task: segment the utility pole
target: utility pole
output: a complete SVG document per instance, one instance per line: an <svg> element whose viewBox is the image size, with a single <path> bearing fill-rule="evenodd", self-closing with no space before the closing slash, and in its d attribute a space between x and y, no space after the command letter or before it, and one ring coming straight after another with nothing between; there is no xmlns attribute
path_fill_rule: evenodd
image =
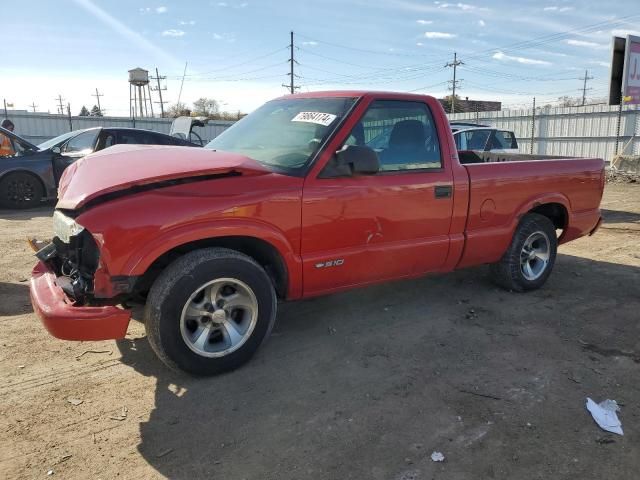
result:
<svg viewBox="0 0 640 480"><path fill-rule="evenodd" d="M99 93L98 88L96 88L95 92L96 90L95 96L93 93L92 96L96 97L97 101L97 105L100 116L102 113L100 102L100 97L105 95Z"/></svg>
<svg viewBox="0 0 640 480"><path fill-rule="evenodd" d="M73 131L72 117L71 114L70 103L67 103L67 113L69 124L70 131Z"/></svg>
<svg viewBox="0 0 640 480"><path fill-rule="evenodd" d="M619 106L617 114L616 125L616 136L615 151L615 155L618 155L619 149L620 137L621 123L622 115L624 100L624 91L621 91L620 98Z"/></svg>
<svg viewBox="0 0 640 480"><path fill-rule="evenodd" d="M160 76L156 66L156 77L149 77L153 80L157 81L157 88L150 87L152 91L157 91L159 95L160 101L155 103L159 103L161 111L161 118L164 118L164 102L162 98L162 91L167 89L167 87L161 87L160 80L166 80L166 76Z"/></svg>
<svg viewBox="0 0 640 480"><path fill-rule="evenodd" d="M290 52L290 58L288 61L290 64L290 72L286 75L290 76L290 85L283 84L282 86L290 89L290 94L294 94L296 89L300 88L299 86L295 86L294 81L295 77L294 68L294 64L297 64L294 57L294 33L292 30L290 33L290 46L289 44Z"/></svg>
<svg viewBox="0 0 640 480"><path fill-rule="evenodd" d="M177 103L178 109L180 105L182 91L185 78L187 69L187 62L185 62L185 65L182 78L179 94Z"/></svg>
<svg viewBox="0 0 640 480"><path fill-rule="evenodd" d="M452 91L451 110L451 114L455 113L455 103L457 83L461 80L456 80L456 70L459 65L465 65L462 61L457 60L457 54L458 53L454 52L454 58L453 62L448 62L444 67L453 67L453 80L449 81L452 85L451 89Z"/></svg>
<svg viewBox="0 0 640 480"><path fill-rule="evenodd" d="M592 88L587 88L587 81L595 78L592 76L588 76L588 70L585 70L585 74L584 77L579 78L579 79L584 81L582 92L582 101L581 105L585 107L586 101L586 94L587 90L592 90Z"/></svg>
<svg viewBox="0 0 640 480"><path fill-rule="evenodd" d="M32 104L28 106L32 107L33 113L37 112L36 111L36 107L39 106L34 103L36 102L32 102Z"/></svg>
<svg viewBox="0 0 640 480"><path fill-rule="evenodd" d="M62 97L60 93L59 95L56 99L58 102L58 113L62 115L64 114L64 108L63 103L64 99Z"/></svg>
<svg viewBox="0 0 640 480"><path fill-rule="evenodd" d="M533 154L534 146L535 124L536 108L536 100L534 96L533 101L532 117L531 130L530 155L531 154L532 155Z"/></svg>

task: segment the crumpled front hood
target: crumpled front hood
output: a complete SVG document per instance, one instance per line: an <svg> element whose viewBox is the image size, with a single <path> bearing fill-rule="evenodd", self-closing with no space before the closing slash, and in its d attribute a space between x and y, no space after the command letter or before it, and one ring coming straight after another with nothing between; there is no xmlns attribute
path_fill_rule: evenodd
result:
<svg viewBox="0 0 640 480"><path fill-rule="evenodd" d="M143 186L167 181L213 175L232 173L243 175L259 175L271 172L249 157L236 154L189 147L125 145L117 145L83 158L66 169L60 181L57 208L66 209L76 209L105 194L125 190L132 187Z"/></svg>

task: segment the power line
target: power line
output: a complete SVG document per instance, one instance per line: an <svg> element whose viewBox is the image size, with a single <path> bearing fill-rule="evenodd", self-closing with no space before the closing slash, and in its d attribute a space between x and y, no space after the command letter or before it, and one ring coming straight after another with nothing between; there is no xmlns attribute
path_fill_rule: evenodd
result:
<svg viewBox="0 0 640 480"><path fill-rule="evenodd" d="M586 103L586 94L587 90L592 90L592 88L587 88L587 81L595 78L592 76L588 76L588 70L585 70L585 72L584 77L579 78L584 81L582 91L582 101L581 105L584 106Z"/></svg>
<svg viewBox="0 0 640 480"><path fill-rule="evenodd" d="M281 47L275 50L269 52L263 55L258 56L242 62L228 66L223 67L213 70L185 75L186 77L202 76L219 72L227 71L247 64L254 63L255 61L263 59L281 52L289 48L289 46L285 47ZM174 77L178 79L182 78L182 75Z"/></svg>
<svg viewBox="0 0 640 480"><path fill-rule="evenodd" d="M457 85L460 80L456 80L456 73L457 67L464 64L464 62L457 60L457 54L458 53L454 52L454 58L453 62L449 62L444 65L444 67L453 67L453 78L451 81L452 98L451 103L451 114L455 113L455 105L456 89Z"/></svg>

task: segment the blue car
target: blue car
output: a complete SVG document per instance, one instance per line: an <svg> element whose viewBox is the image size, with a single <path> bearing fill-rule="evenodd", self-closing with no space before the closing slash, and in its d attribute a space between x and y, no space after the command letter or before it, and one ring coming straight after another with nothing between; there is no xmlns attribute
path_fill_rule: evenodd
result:
<svg viewBox="0 0 640 480"><path fill-rule="evenodd" d="M44 200L56 198L58 184L63 171L75 161L93 152L118 144L175 145L195 147L199 146L184 139L152 131L129 128L108 128L98 127L68 132L36 146L19 136L1 127L0 134L8 138L14 150L10 155L0 153L0 208L20 209L38 206Z"/></svg>

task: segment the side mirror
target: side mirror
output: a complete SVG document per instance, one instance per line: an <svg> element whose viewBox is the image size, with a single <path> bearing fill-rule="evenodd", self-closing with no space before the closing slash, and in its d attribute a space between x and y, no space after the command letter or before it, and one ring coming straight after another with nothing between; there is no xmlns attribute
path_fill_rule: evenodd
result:
<svg viewBox="0 0 640 480"><path fill-rule="evenodd" d="M378 173L380 168L380 164L377 153L369 147L365 146L345 145L344 147L336 152L338 164L346 166L350 168L352 174L372 175Z"/></svg>
<svg viewBox="0 0 640 480"><path fill-rule="evenodd" d="M50 150L55 154L61 154L61 148L59 146L55 146Z"/></svg>

